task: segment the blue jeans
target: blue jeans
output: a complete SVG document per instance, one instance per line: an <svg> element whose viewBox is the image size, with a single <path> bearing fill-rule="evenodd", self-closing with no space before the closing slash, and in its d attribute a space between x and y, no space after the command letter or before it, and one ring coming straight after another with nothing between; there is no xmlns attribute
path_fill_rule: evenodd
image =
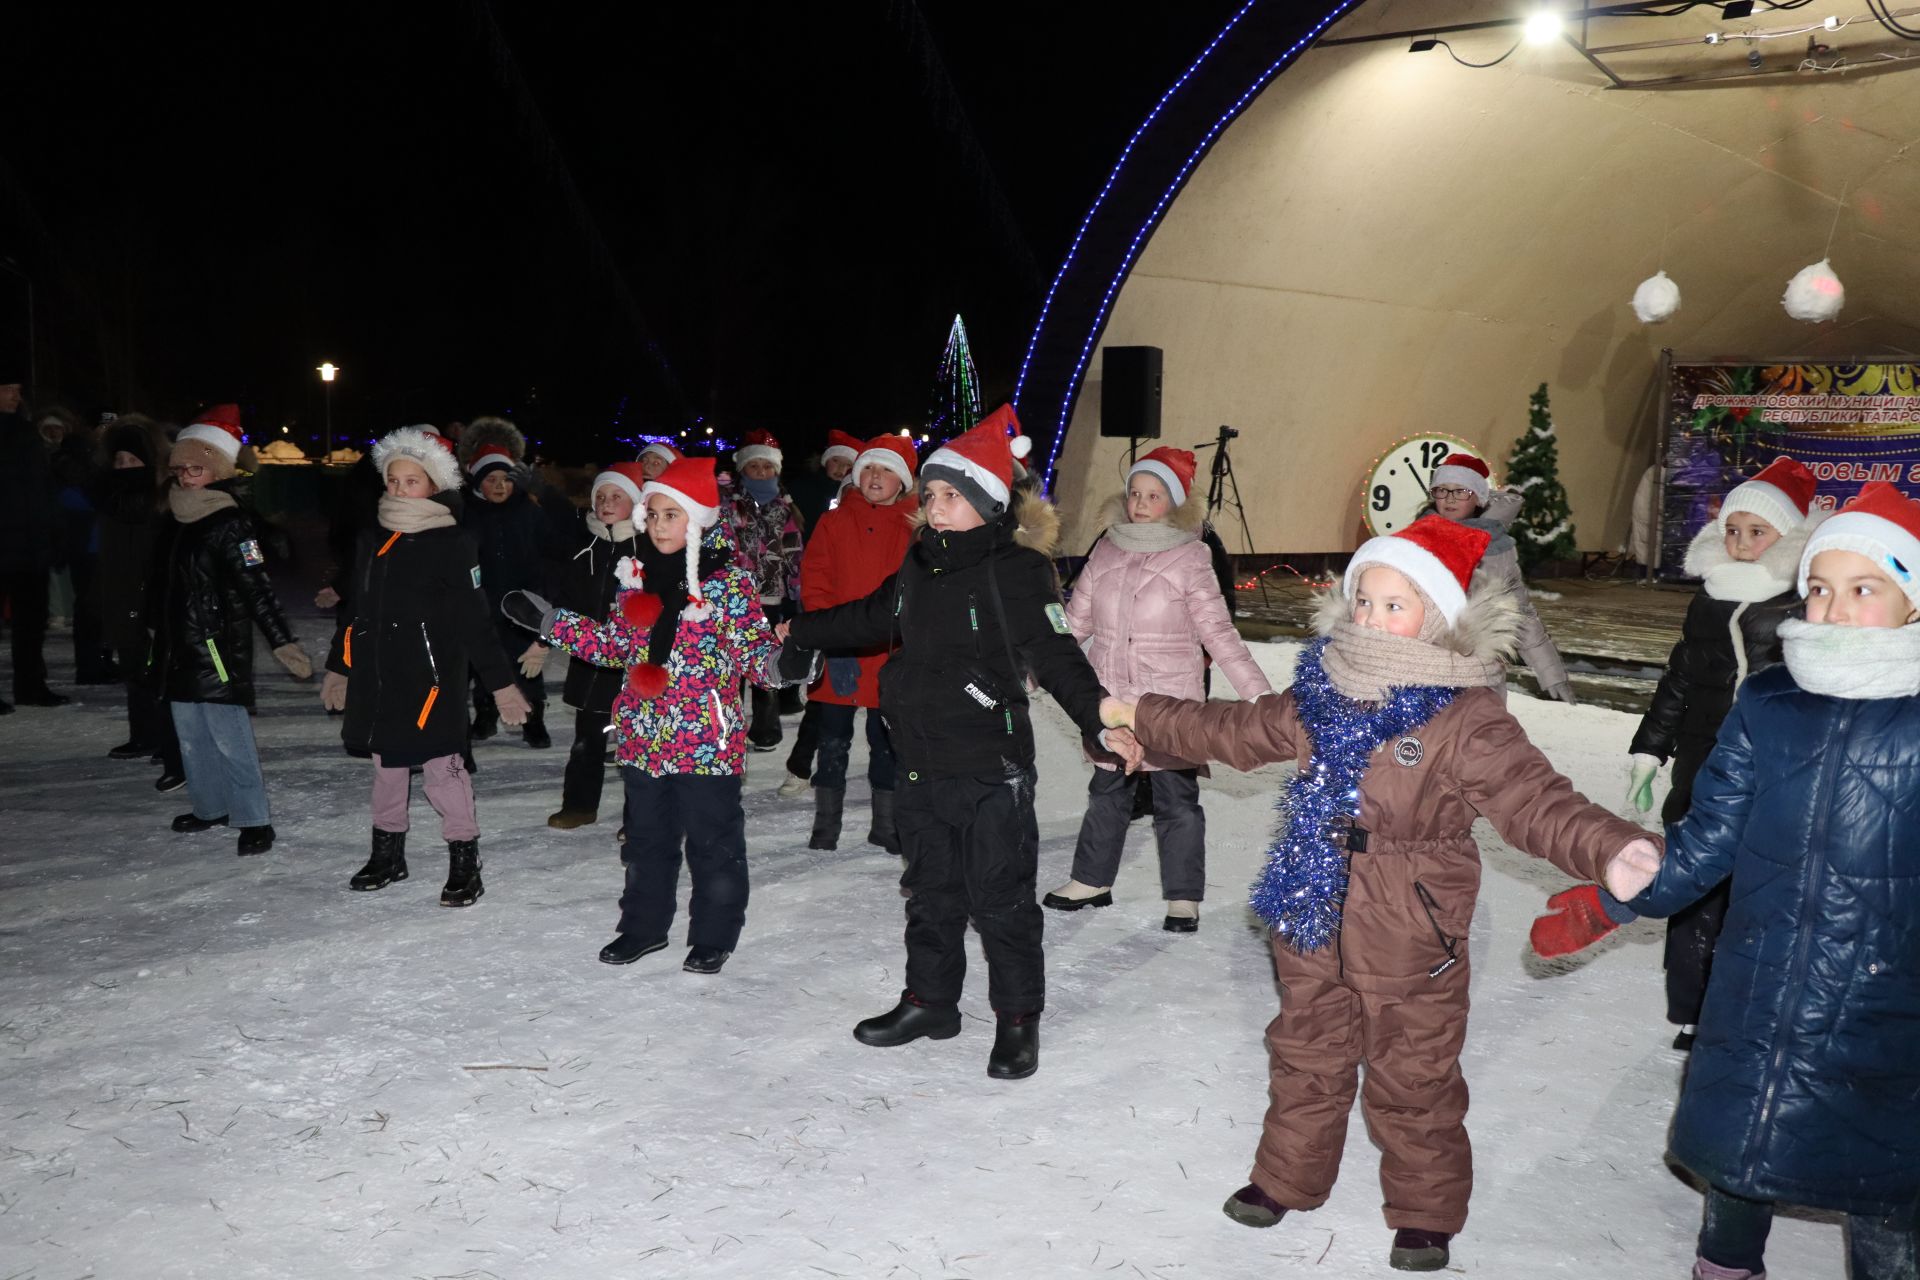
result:
<svg viewBox="0 0 1920 1280"><path fill-rule="evenodd" d="M265 787L247 707L233 705L174 701L170 705L194 816L204 819L226 817L231 827L253 827L269 825L270 817Z"/></svg>

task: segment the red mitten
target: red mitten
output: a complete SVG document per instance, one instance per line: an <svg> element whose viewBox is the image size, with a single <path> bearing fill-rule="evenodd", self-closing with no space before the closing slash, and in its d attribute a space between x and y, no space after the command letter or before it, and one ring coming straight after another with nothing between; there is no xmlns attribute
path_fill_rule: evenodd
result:
<svg viewBox="0 0 1920 1280"><path fill-rule="evenodd" d="M1609 918L1601 905L1598 887L1592 884L1581 884L1551 896L1548 900L1549 912L1536 918L1530 929L1530 941L1537 955L1548 958L1570 955L1593 945L1619 928L1619 924Z"/></svg>

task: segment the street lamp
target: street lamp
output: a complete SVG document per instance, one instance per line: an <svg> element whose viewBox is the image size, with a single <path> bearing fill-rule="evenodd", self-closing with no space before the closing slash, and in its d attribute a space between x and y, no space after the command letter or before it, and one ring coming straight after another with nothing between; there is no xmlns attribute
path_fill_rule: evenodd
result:
<svg viewBox="0 0 1920 1280"><path fill-rule="evenodd" d="M339 368L329 361L324 363L317 368L323 383L325 394L325 450L323 454L322 465L326 465L331 456L331 391Z"/></svg>

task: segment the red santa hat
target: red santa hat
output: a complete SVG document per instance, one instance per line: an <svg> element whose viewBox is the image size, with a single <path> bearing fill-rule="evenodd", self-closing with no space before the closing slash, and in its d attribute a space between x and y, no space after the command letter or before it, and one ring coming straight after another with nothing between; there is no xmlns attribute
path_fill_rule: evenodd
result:
<svg viewBox="0 0 1920 1280"><path fill-rule="evenodd" d="M642 501L657 494L667 497L686 512L690 528L685 550L688 602L681 615L698 621L709 616L712 611L700 591L698 566L699 548L703 533L718 522L720 511L714 458L680 458L654 479L646 482L642 489Z"/></svg>
<svg viewBox="0 0 1920 1280"><path fill-rule="evenodd" d="M1865 484L1858 495L1834 515L1818 525L1811 534L1801 556L1797 584L1800 595L1806 596L1809 570L1815 556L1824 551L1844 550L1862 554L1897 584L1916 608L1920 608L1920 505L1890 483L1876 481Z"/></svg>
<svg viewBox="0 0 1920 1280"><path fill-rule="evenodd" d="M1471 577L1492 538L1488 532L1435 515L1425 516L1392 535L1371 538L1359 548L1346 569L1342 589L1351 598L1362 570L1369 565L1384 565L1403 573L1439 609L1450 627L1456 624L1466 604Z"/></svg>
<svg viewBox="0 0 1920 1280"><path fill-rule="evenodd" d="M1192 490L1192 484L1196 471L1196 455L1192 452L1165 445L1154 449L1136 461L1128 472L1128 481L1136 474L1145 473L1156 477L1167 487L1174 506L1183 505Z"/></svg>
<svg viewBox="0 0 1920 1280"><path fill-rule="evenodd" d="M862 470L870 465L883 467L900 477L903 488L912 488L918 463L916 450L910 438L896 433L885 433L866 442L854 460L851 478L857 483Z"/></svg>
<svg viewBox="0 0 1920 1280"><path fill-rule="evenodd" d="M1467 489L1473 492L1479 505L1487 504L1490 496L1490 472L1487 463L1476 457L1458 452L1447 455L1435 468L1430 481L1430 487L1455 487Z"/></svg>
<svg viewBox="0 0 1920 1280"><path fill-rule="evenodd" d="M500 468L513 469L516 465L516 458L509 449L501 445L489 445L482 447L473 455L467 466L468 475L477 482L489 471Z"/></svg>
<svg viewBox="0 0 1920 1280"><path fill-rule="evenodd" d="M638 462L613 463L595 476L590 489L590 503L593 493L603 486L612 486L627 494L637 507L642 503L642 491L647 482L642 465Z"/></svg>
<svg viewBox="0 0 1920 1280"><path fill-rule="evenodd" d="M857 459L865 446L861 440L846 432L835 429L829 431L827 447L822 451L821 458L822 465L836 458L842 458L854 465L856 475L858 466Z"/></svg>
<svg viewBox="0 0 1920 1280"><path fill-rule="evenodd" d="M453 444L427 424L396 429L375 444L372 458L384 481L392 461L404 458L420 465L438 491L454 490L460 487L460 471Z"/></svg>
<svg viewBox="0 0 1920 1280"><path fill-rule="evenodd" d="M651 442L641 449L636 457L636 462L643 460L649 455L658 456L668 465L680 460L685 455L671 445L661 442Z"/></svg>
<svg viewBox="0 0 1920 1280"><path fill-rule="evenodd" d="M1027 457L1031 450L1031 440L1019 433L1020 425L1011 405L1000 407L970 430L935 450L920 467L920 488L937 478L956 487L985 519L993 519L1004 513L1010 501L1014 459Z"/></svg>
<svg viewBox="0 0 1920 1280"><path fill-rule="evenodd" d="M1786 533L1805 520L1814 496L1816 481L1812 472L1796 460L1783 456L1776 459L1756 475L1733 489L1722 502L1719 522L1724 530L1725 517L1736 512L1745 512L1759 517L1780 533Z"/></svg>
<svg viewBox="0 0 1920 1280"><path fill-rule="evenodd" d="M736 466L743 468L749 462L763 459L771 462L777 471L782 468L783 456L778 440L770 433L762 429L748 432L741 447L734 452L733 457Z"/></svg>
<svg viewBox="0 0 1920 1280"><path fill-rule="evenodd" d="M235 404L221 404L209 407L196 417L193 423L179 433L175 442L198 441L207 445L225 456L229 463L236 460L245 438L241 423L240 408Z"/></svg>

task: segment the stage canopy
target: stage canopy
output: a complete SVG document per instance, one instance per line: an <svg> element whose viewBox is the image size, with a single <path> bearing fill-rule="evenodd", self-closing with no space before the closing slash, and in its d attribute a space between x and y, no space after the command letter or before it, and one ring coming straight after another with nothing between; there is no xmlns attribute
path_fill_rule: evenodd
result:
<svg viewBox="0 0 1920 1280"><path fill-rule="evenodd" d="M1661 348L1686 356L1913 359L1920 348L1920 159L1907 152L1920 133L1920 48L1876 21L1863 0L1755 10L1733 21L1707 5L1674 16L1598 15L1537 46L1515 24L1439 32L1447 44L1411 53L1411 42L1438 29L1524 17L1518 0L1374 0L1349 8L1214 138L1127 271L1084 369L1052 478L1075 550L1092 538L1099 504L1121 485L1127 442L1099 439L1102 345L1153 345L1165 349L1163 441L1190 447L1229 423L1243 431L1232 452L1255 549L1262 552L1340 551L1358 543L1363 483L1373 460L1398 439L1429 431L1479 443L1501 472L1536 385L1548 384L1580 547L1613 548L1625 540L1633 491L1653 456ZM1813 325L1788 317L1780 302L1789 277L1826 256L1846 287L1838 320ZM1641 324L1629 304L1636 285L1662 267L1683 290L1682 308L1664 325ZM1248 549L1230 520L1229 548Z"/></svg>

